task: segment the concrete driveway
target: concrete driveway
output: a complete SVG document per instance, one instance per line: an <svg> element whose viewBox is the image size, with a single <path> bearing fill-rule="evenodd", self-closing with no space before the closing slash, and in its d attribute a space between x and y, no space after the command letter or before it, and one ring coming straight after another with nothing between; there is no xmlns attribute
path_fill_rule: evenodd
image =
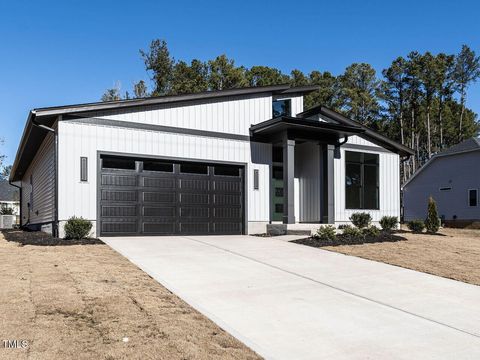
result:
<svg viewBox="0 0 480 360"><path fill-rule="evenodd" d="M268 238L241 236L181 236L167 237L102 238L106 243L129 259L161 283L265 358L278 359L480 359L480 287L397 267Z"/></svg>

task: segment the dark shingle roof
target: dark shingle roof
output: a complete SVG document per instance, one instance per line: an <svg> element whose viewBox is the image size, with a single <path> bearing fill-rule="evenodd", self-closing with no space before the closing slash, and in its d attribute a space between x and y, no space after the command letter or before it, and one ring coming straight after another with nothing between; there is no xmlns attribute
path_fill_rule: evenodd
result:
<svg viewBox="0 0 480 360"><path fill-rule="evenodd" d="M9 184L10 183L6 180L0 180L0 201L17 201L19 200L18 189L15 187Z"/></svg>
<svg viewBox="0 0 480 360"><path fill-rule="evenodd" d="M464 152L476 150L480 149L480 143L478 138L470 138L458 144L454 145L447 149L437 154L440 155L449 155Z"/></svg>

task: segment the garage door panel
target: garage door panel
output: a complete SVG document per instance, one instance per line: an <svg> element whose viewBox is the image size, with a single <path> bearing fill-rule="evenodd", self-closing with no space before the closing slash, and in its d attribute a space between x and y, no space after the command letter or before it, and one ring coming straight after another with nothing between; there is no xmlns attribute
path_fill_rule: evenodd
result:
<svg viewBox="0 0 480 360"><path fill-rule="evenodd" d="M197 219L199 218L208 219L210 216L210 210L209 208L201 207L180 207L180 216L182 219L189 218L193 218Z"/></svg>
<svg viewBox="0 0 480 360"><path fill-rule="evenodd" d="M176 216L176 208L174 207L158 207L144 206L143 209L143 216L148 217L164 217L175 218Z"/></svg>
<svg viewBox="0 0 480 360"><path fill-rule="evenodd" d="M168 223L143 223L143 233L148 234L173 234L177 231L175 231L175 227L176 223L175 222L172 222Z"/></svg>
<svg viewBox="0 0 480 360"><path fill-rule="evenodd" d="M135 190L128 191L116 190L107 190L105 189L101 191L101 199L105 201L118 202L136 202L137 200L137 191Z"/></svg>
<svg viewBox="0 0 480 360"><path fill-rule="evenodd" d="M239 180L231 181L233 180L228 181L224 180L215 180L214 183L214 189L215 191L224 192L229 192L238 193L242 192L242 182L238 179Z"/></svg>
<svg viewBox="0 0 480 360"><path fill-rule="evenodd" d="M188 190L197 191L208 191L210 187L210 180L208 179L203 178L197 179L198 178L192 179L185 179L182 178L178 179L179 184L178 188L182 191Z"/></svg>
<svg viewBox="0 0 480 360"><path fill-rule="evenodd" d="M138 215L137 210L137 206L119 205L102 205L101 208L101 216L106 218L111 217L135 217Z"/></svg>
<svg viewBox="0 0 480 360"><path fill-rule="evenodd" d="M149 188L168 189L172 190L175 189L175 183L176 181L174 177L143 177L141 183L144 187Z"/></svg>
<svg viewBox="0 0 480 360"><path fill-rule="evenodd" d="M240 166L226 165L217 165L167 162L160 160L149 160L148 165L144 162L135 166L136 171L129 169L103 169L100 175L99 188L100 201L99 212L100 231L102 235L127 235L198 234L202 235L213 234L242 234L244 225L244 190L243 171ZM117 157L116 162L110 163L109 167L119 163ZM133 160L128 160L129 165Z"/></svg>
<svg viewBox="0 0 480 360"><path fill-rule="evenodd" d="M133 234L137 233L138 225L137 221L125 221L121 222L107 221L102 221L101 228L102 233L105 234L127 234L125 233Z"/></svg>
<svg viewBox="0 0 480 360"><path fill-rule="evenodd" d="M101 184L104 185L122 187L135 187L137 184L137 178L135 174L131 175L108 174L102 174L101 179Z"/></svg>
<svg viewBox="0 0 480 360"><path fill-rule="evenodd" d="M174 192L143 192L143 201L147 203L168 203L172 204L176 202L176 197Z"/></svg>
<svg viewBox="0 0 480 360"><path fill-rule="evenodd" d="M180 204L203 205L208 205L210 202L210 196L209 194L189 193L181 193L180 192L179 197Z"/></svg>

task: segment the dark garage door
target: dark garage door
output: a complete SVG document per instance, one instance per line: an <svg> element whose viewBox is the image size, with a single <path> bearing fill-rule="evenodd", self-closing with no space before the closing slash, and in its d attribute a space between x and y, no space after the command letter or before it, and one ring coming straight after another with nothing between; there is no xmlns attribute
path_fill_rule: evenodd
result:
<svg viewBox="0 0 480 360"><path fill-rule="evenodd" d="M102 156L100 160L101 171L99 182L99 218L101 235L161 235L184 234L242 234L244 217L244 170L242 166L181 162L109 156Z"/></svg>

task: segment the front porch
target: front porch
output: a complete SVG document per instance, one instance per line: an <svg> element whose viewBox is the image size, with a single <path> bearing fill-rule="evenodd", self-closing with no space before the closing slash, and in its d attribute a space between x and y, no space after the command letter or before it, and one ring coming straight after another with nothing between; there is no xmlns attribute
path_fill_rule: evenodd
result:
<svg viewBox="0 0 480 360"><path fill-rule="evenodd" d="M294 231L297 226L300 231L310 231L318 228L318 224L334 224L335 218L334 189L335 185L334 172L334 159L340 157L339 147L347 141L349 136L365 132L361 127L340 125L308 119L282 116L254 125L250 129L252 138L256 141L272 143L271 215L270 220L271 224L280 223L287 224L288 229Z"/></svg>

